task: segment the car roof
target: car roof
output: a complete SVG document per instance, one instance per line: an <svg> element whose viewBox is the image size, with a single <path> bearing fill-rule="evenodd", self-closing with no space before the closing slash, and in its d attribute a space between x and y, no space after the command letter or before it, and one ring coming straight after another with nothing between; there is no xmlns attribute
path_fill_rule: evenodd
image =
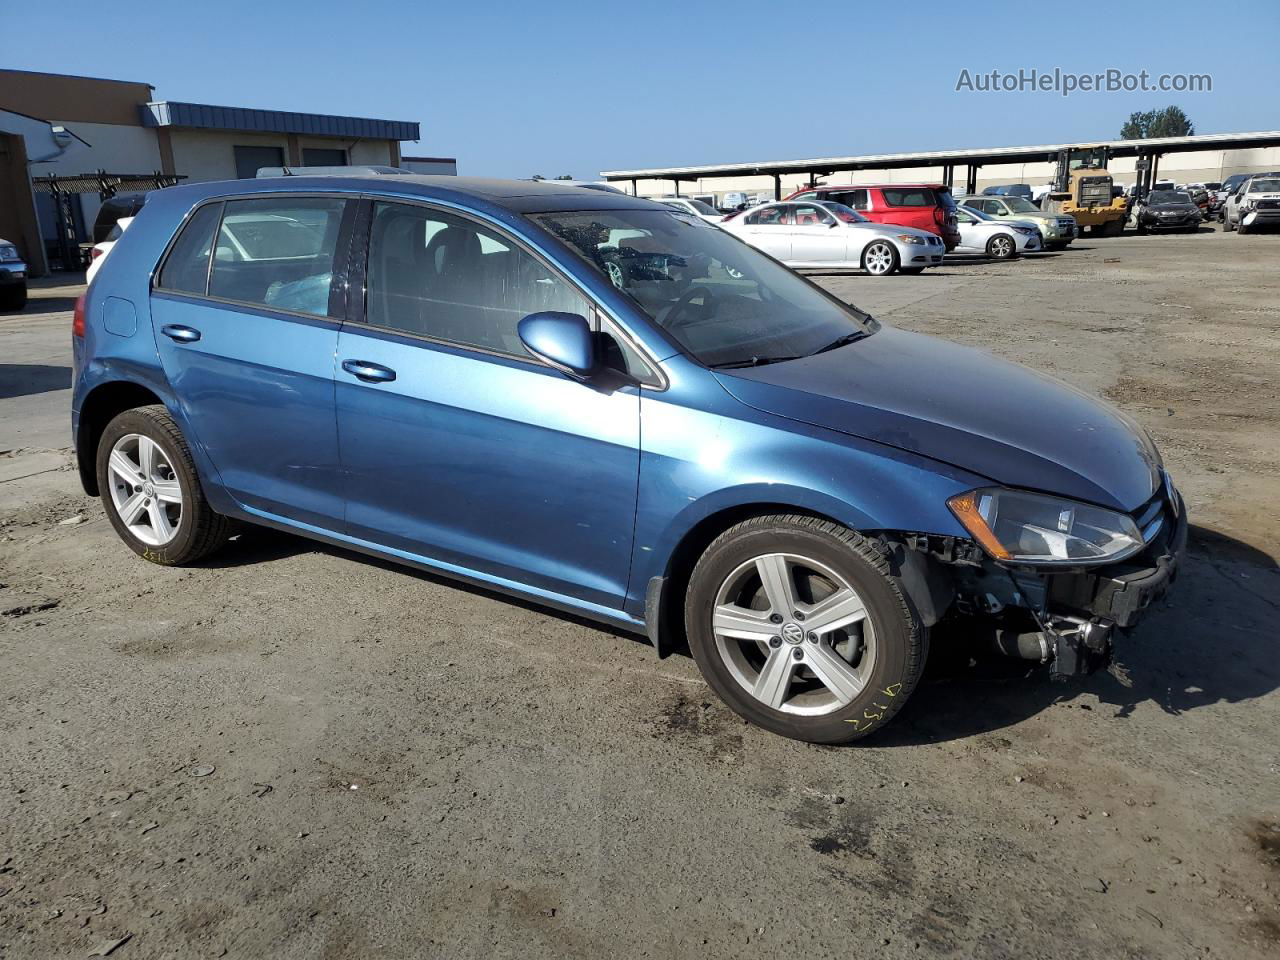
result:
<svg viewBox="0 0 1280 960"><path fill-rule="evenodd" d="M439 175L404 175L400 176L354 175L350 176L295 176L186 184L157 191L169 202L187 201L188 205L207 199L223 196L258 195L277 193L354 193L447 201L493 213L521 213L581 210L653 209L653 202L624 194L563 184L555 181L473 178Z"/></svg>
<svg viewBox="0 0 1280 960"><path fill-rule="evenodd" d="M944 184L936 182L912 182L908 183L882 183L839 185L824 185L808 189L813 189L818 191L833 190L874 189L920 188L941 189L950 189Z"/></svg>

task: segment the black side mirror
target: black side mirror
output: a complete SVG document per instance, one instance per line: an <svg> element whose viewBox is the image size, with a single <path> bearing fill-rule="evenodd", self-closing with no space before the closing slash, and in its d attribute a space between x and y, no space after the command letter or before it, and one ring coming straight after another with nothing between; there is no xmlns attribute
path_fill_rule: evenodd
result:
<svg viewBox="0 0 1280 960"><path fill-rule="evenodd" d="M528 315L518 322L519 338L530 353L574 379L588 380L598 371L599 363L595 338L586 319L576 314L548 311Z"/></svg>

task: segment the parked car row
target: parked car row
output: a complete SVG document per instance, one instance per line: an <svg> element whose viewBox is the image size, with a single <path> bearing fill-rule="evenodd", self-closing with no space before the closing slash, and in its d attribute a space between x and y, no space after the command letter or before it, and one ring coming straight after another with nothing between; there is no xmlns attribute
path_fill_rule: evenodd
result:
<svg viewBox="0 0 1280 960"><path fill-rule="evenodd" d="M860 269L876 277L896 273L918 273L942 263L946 253L981 255L1000 260L1047 249L1061 249L1077 235L1074 218L1044 213L1019 195L953 198L948 187L940 184L896 184L884 185L814 187L795 192L786 200L762 204L724 218L719 226L795 268ZM659 201L674 206L669 197Z"/></svg>

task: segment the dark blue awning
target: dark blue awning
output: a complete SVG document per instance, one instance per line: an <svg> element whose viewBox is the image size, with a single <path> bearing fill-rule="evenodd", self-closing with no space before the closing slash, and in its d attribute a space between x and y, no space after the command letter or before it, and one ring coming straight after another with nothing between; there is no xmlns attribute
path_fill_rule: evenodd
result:
<svg viewBox="0 0 1280 960"><path fill-rule="evenodd" d="M232 107L171 101L150 102L141 108L143 125L153 127L175 127L228 130L403 141L420 139L419 123L412 122Z"/></svg>

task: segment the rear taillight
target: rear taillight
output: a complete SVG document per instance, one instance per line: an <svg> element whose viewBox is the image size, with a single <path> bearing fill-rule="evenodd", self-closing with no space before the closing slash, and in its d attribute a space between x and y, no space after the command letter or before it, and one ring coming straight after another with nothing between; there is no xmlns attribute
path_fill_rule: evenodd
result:
<svg viewBox="0 0 1280 960"><path fill-rule="evenodd" d="M946 221L946 214L942 207L934 207L933 211L935 222L938 226L942 226Z"/></svg>
<svg viewBox="0 0 1280 960"><path fill-rule="evenodd" d="M91 250L91 260L95 260L102 256L105 251L100 248L95 246Z"/></svg>
<svg viewBox="0 0 1280 960"><path fill-rule="evenodd" d="M74 309L72 332L75 337L83 338L85 334L85 295L83 294L77 298Z"/></svg>

